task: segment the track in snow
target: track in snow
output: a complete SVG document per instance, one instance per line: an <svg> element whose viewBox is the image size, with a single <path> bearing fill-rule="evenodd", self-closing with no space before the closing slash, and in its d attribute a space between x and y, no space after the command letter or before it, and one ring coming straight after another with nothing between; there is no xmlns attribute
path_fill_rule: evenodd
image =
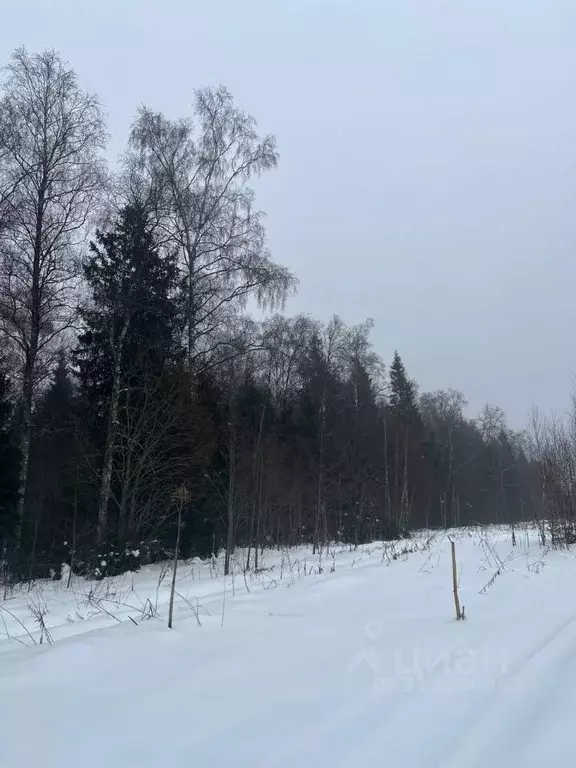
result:
<svg viewBox="0 0 576 768"><path fill-rule="evenodd" d="M216 591L206 599L212 616L203 616L203 627L181 610L173 633L160 623L121 624L61 640L51 647L21 649L0 655L0 764L5 768L39 764L46 768L78 763L87 768L117 765L200 764L204 766L233 765L237 768L345 768L363 765L387 765L400 768L498 768L576 765L572 734L576 697L576 614L571 608L575 565L572 553L551 553L539 574L530 565L541 556L536 545L512 550L507 534L493 532L493 545L507 565L484 596L478 593L493 573L485 548L475 536L463 536L458 544L461 596L469 619L458 623L452 619L449 546L443 536L436 539L429 550L386 564L381 562L381 550L336 560L336 572L243 594L236 586L236 597L227 596L224 628ZM191 588L206 589L196 581Z"/></svg>

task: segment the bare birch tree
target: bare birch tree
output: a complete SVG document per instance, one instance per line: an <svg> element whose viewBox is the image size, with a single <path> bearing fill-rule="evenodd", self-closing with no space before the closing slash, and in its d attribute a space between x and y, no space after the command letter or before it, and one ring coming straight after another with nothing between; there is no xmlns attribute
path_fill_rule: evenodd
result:
<svg viewBox="0 0 576 768"><path fill-rule="evenodd" d="M5 72L4 90L0 103L0 222L4 222L0 229L0 334L17 352L20 363L21 393L21 443L22 461L16 544L21 536L31 434L33 401L39 381L46 372L46 359L60 336L72 323L75 302L73 296L78 281L77 246L84 240L86 224L102 190L104 171L100 154L105 142L104 119L98 99L81 91L76 75L54 50L32 55L22 48L15 52Z"/></svg>
<svg viewBox="0 0 576 768"><path fill-rule="evenodd" d="M147 108L141 109L133 127L127 161L128 189L155 209L159 230L178 248L186 317L186 342L189 366L199 359L209 357L217 344L217 330L227 323L232 312L254 295L261 304L279 304L295 283L288 270L272 261L266 246L262 212L254 209L254 194L248 183L251 178L275 167L278 158L273 136L259 137L253 118L236 107L229 92L221 87L196 91L195 119L171 120Z"/></svg>

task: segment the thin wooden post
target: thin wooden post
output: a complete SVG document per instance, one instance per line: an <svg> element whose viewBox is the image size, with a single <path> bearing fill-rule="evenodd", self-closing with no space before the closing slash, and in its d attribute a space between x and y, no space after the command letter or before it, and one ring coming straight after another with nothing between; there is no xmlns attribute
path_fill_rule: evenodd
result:
<svg viewBox="0 0 576 768"><path fill-rule="evenodd" d="M177 568L179 552L182 515L182 511L184 504L188 502L189 498L189 493L185 487L181 487L176 490L173 496L178 505L177 527L177 531L174 558L169 607L168 626L171 630L173 626L173 611Z"/></svg>
<svg viewBox="0 0 576 768"><path fill-rule="evenodd" d="M456 619L460 620L464 619L464 610L460 608L460 604L458 592L457 571L456 559L455 542L450 539L451 546L452 560L453 591L456 615Z"/></svg>

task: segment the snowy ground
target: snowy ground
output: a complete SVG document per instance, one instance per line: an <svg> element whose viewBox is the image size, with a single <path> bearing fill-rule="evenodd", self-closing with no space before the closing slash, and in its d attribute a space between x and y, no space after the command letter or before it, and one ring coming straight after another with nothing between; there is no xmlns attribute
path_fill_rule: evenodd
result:
<svg viewBox="0 0 576 768"><path fill-rule="evenodd" d="M391 766L401 768L576 766L576 740L572 733L576 696L576 561L573 553L542 551L534 534L520 534L515 548L507 530L456 533L460 589L467 619L456 623L452 613L450 543L444 535L420 535L414 543L375 544L352 551L339 546L319 560L306 550L266 554L265 572L243 578L240 552L234 579L223 580L220 562L180 564L174 630L166 629L170 574L157 566L121 578L92 583L73 578L71 587L50 583L10 594L0 604L0 764L1 768L63 767L193 765L250 768Z"/></svg>

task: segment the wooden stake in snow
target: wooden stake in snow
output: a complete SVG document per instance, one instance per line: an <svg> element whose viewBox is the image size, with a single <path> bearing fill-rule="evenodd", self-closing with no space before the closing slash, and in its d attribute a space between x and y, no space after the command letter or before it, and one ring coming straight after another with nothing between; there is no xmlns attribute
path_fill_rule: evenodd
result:
<svg viewBox="0 0 576 768"><path fill-rule="evenodd" d="M452 556L453 591L456 615L456 620L463 620L465 616L463 607L461 611L458 590L458 584L457 575L456 556L455 545L454 541L450 539Z"/></svg>
<svg viewBox="0 0 576 768"><path fill-rule="evenodd" d="M183 505L189 501L189 494L186 488L182 486L175 491L173 497L178 506L177 531L174 558L172 580L169 607L168 627L172 629L173 623L173 610L176 578L180 539L182 514Z"/></svg>

